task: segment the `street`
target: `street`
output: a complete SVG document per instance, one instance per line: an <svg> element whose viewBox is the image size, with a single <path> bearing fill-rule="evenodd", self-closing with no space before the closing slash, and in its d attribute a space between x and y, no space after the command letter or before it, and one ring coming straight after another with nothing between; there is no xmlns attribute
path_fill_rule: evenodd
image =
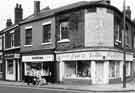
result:
<svg viewBox="0 0 135 93"><path fill-rule="evenodd" d="M24 86L26 87L19 86L15 87L17 86L10 86L4 85L0 85L0 93L117 93L115 92L91 92L89 91L90 92L86 91L70 90L58 89L55 89L42 88L34 87L28 87ZM123 92L126 93L135 93L135 92ZM117 92L120 93L124 93L122 92Z"/></svg>

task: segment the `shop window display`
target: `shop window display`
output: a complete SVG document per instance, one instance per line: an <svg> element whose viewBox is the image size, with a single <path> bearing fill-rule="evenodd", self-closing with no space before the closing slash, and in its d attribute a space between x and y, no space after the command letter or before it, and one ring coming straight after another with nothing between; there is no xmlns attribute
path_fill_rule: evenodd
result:
<svg viewBox="0 0 135 93"><path fill-rule="evenodd" d="M109 76L112 80L114 78L119 78L120 76L120 62L110 62L109 67Z"/></svg>
<svg viewBox="0 0 135 93"><path fill-rule="evenodd" d="M89 61L75 61L73 62L65 62L65 67L64 65L65 71L64 69L65 73L65 78L79 78L77 79L82 78L90 78L91 76L91 72L90 74L91 70L90 72L91 66Z"/></svg>
<svg viewBox="0 0 135 93"><path fill-rule="evenodd" d="M46 63L41 62L43 63L39 62L41 63L34 63L28 62L30 63L26 63L26 73L24 74L28 75L28 74L32 76L39 76L37 75L46 76L50 76L51 74L49 65L47 64L50 64L46 62Z"/></svg>
<svg viewBox="0 0 135 93"><path fill-rule="evenodd" d="M126 62L126 76L130 76L130 62Z"/></svg>

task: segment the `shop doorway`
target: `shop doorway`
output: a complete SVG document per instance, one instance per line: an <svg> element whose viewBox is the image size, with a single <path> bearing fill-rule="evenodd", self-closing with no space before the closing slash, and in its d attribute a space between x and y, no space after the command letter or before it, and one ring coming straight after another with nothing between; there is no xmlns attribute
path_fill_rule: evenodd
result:
<svg viewBox="0 0 135 93"><path fill-rule="evenodd" d="M101 61L99 62L100 61L96 62L96 75L95 80L96 84L103 84L104 82L104 62Z"/></svg>
<svg viewBox="0 0 135 93"><path fill-rule="evenodd" d="M15 62L12 60L7 60L6 63L6 80L16 80L16 67L15 69L16 65Z"/></svg>

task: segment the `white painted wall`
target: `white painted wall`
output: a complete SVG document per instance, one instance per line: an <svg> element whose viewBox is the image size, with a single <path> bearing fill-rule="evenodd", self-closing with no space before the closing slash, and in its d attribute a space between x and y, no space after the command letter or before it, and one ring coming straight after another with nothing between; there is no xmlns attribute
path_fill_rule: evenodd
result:
<svg viewBox="0 0 135 93"><path fill-rule="evenodd" d="M108 13L106 8L97 8L97 11L94 13L85 13L85 45L86 47L93 46L112 46L110 47L114 46L114 39L113 41L114 35L113 31L114 29L114 18L113 14L109 13Z"/></svg>

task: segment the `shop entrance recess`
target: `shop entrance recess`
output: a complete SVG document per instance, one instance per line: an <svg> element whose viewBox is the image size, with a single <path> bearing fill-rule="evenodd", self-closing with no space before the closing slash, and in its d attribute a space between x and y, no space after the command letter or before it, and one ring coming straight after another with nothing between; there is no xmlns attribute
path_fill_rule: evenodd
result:
<svg viewBox="0 0 135 93"><path fill-rule="evenodd" d="M103 84L104 82L104 62L100 61L97 61L96 64L96 74L95 72L96 76L95 78L96 84Z"/></svg>

